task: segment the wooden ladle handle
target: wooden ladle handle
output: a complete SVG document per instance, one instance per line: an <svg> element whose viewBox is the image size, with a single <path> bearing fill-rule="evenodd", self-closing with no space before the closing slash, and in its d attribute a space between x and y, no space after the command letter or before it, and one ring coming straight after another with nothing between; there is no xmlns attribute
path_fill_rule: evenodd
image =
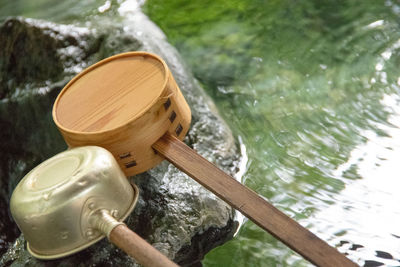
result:
<svg viewBox="0 0 400 267"><path fill-rule="evenodd" d="M89 221L92 226L99 231L107 236L110 241L130 256L134 258L138 263L146 267L177 267L177 265L135 233L127 227L124 223L119 221L111 215L109 211L105 209L99 209L91 214Z"/></svg>
<svg viewBox="0 0 400 267"><path fill-rule="evenodd" d="M160 252L148 243L138 235L132 231L126 226L126 225L122 224L117 226L110 232L109 236L109 240L136 260L140 264L147 267L178 267L178 265L173 262Z"/></svg>
<svg viewBox="0 0 400 267"><path fill-rule="evenodd" d="M315 265L320 266L344 267L357 265L305 228L292 219L287 216L265 200L256 193L243 185L208 161L171 134L167 133L154 144L153 148L161 154L178 168L187 174L230 205L241 212L259 226L264 229Z"/></svg>

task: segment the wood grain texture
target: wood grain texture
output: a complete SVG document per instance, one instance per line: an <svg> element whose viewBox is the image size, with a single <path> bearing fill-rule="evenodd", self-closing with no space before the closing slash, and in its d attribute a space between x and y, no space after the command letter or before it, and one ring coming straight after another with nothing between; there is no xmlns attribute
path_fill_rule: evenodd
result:
<svg viewBox="0 0 400 267"><path fill-rule="evenodd" d="M53 119L69 147L73 147L93 145L103 147L112 153L126 175L131 176L144 172L160 163L164 158L155 153L151 145L167 132L174 133L181 124L182 130L178 138L183 139L190 126L191 112L168 67L162 59L155 55L145 52L128 52L111 57L99 62L85 70L68 83L56 99L53 109ZM174 120L170 119L174 112Z"/></svg>
<svg viewBox="0 0 400 267"><path fill-rule="evenodd" d="M110 234L110 241L125 252L136 260L140 264L147 267L178 267L178 265L173 262L160 252L153 247L143 239L135 233L129 229L126 225L119 225L113 229Z"/></svg>
<svg viewBox="0 0 400 267"><path fill-rule="evenodd" d="M327 267L338 267L357 266L357 265L305 228L287 216L258 195L258 194L246 187L202 157L182 142L169 134L166 134L158 141L153 146L159 153L163 155L178 168L184 172L246 216L259 226L264 229L315 265Z"/></svg>
<svg viewBox="0 0 400 267"><path fill-rule="evenodd" d="M115 128L124 124L143 112L149 109L162 93L164 89L168 77L167 72L161 62L150 56L137 56L133 57L120 57L106 61L101 64L92 66L86 73L73 80L66 86L64 91L58 101L56 115L60 124L71 130L85 132L94 132L108 130Z"/></svg>

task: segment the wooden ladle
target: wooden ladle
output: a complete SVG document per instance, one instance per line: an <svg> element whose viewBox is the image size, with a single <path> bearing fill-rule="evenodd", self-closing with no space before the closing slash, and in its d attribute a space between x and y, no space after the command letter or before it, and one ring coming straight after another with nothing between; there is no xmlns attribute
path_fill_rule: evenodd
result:
<svg viewBox="0 0 400 267"><path fill-rule="evenodd" d="M92 145L104 147L113 154L123 170L129 176L146 171L166 159L260 226L314 264L320 266L356 266L353 262L270 204L253 191L244 186L199 155L181 141L189 129L191 118L190 109L165 62L156 55L144 52L129 52L110 57L93 65L79 74L67 84L56 99L53 109L53 118L69 147Z"/></svg>

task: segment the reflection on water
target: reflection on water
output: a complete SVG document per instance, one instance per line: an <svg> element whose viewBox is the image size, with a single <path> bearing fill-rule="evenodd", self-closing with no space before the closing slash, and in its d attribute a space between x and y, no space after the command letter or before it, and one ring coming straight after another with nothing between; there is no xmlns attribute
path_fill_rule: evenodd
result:
<svg viewBox="0 0 400 267"><path fill-rule="evenodd" d="M215 1L196 2L149 0L146 7L148 13L160 26L189 63L198 79L205 85L235 133L243 138L249 157L248 168L244 178L246 184L271 201L275 205L362 266L390 265L399 265L399 231L400 211L396 184L400 167L396 162L400 157L400 112L399 108L400 82L398 68L400 57L399 5L392 1L263 1ZM246 222L233 240L209 253L203 263L207 266L303 266L310 265L250 222Z"/></svg>
<svg viewBox="0 0 400 267"><path fill-rule="evenodd" d="M340 244L339 250L348 253L350 258L361 264L360 258L393 266L399 265L400 253L400 230L399 226L400 218L400 194L398 194L400 186L399 172L400 146L400 97L396 95L385 95L381 101L387 111L391 113L386 124L376 123L376 128L382 130L386 135L378 135L372 131L367 131L359 133L367 138L367 142L353 149L348 160L337 168L333 174L339 178L346 176L345 172L354 170L362 179L352 182L347 182L346 188L335 197L335 204L329 206L324 210L313 215L312 223L314 231L318 232L320 236L330 239L332 244Z"/></svg>
<svg viewBox="0 0 400 267"><path fill-rule="evenodd" d="M79 21L84 21L85 17L93 15L97 13L97 9L105 2L102 0L93 0L81 1L77 0L67 1L35 0L36 1L22 0L11 1L5 0L0 0L0 19L9 16L22 16L32 18L47 19L55 22L64 21L62 22Z"/></svg>

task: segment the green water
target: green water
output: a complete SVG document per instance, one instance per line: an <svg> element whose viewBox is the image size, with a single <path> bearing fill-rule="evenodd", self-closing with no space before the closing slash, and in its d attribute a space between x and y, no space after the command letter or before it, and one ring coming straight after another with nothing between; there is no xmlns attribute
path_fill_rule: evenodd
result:
<svg viewBox="0 0 400 267"><path fill-rule="evenodd" d="M240 138L245 146L248 160L243 182L266 198L285 213L295 219L359 264L366 266L377 266L381 263L390 266L400 266L400 197L398 193L400 174L400 165L396 162L400 155L400 71L400 5L393 1L364 0L360 1L258 1L206 0L200 1L162 0L148 0L143 9L162 29L215 101L221 114L229 124L236 137ZM305 266L309 264L248 220L243 225L234 239L210 252L203 261L203 266ZM63 23L84 23L88 16L101 20L118 15L118 6L129 1L87 1L57 2L49 0L34 1L0 1L0 17L7 15L22 15L28 17L41 18Z"/></svg>
<svg viewBox="0 0 400 267"><path fill-rule="evenodd" d="M169 40L189 63L196 76L205 86L236 135L241 137L247 149L249 160L245 177L245 184L267 198L279 208L360 264L371 267L375 264L399 265L399 235L400 209L397 203L400 167L395 163L399 155L399 71L400 5L390 1L235 1L215 0L209 1L149 0L144 8L147 14L164 30ZM205 266L302 266L307 264L251 222L246 222L233 240L209 253L203 262Z"/></svg>

